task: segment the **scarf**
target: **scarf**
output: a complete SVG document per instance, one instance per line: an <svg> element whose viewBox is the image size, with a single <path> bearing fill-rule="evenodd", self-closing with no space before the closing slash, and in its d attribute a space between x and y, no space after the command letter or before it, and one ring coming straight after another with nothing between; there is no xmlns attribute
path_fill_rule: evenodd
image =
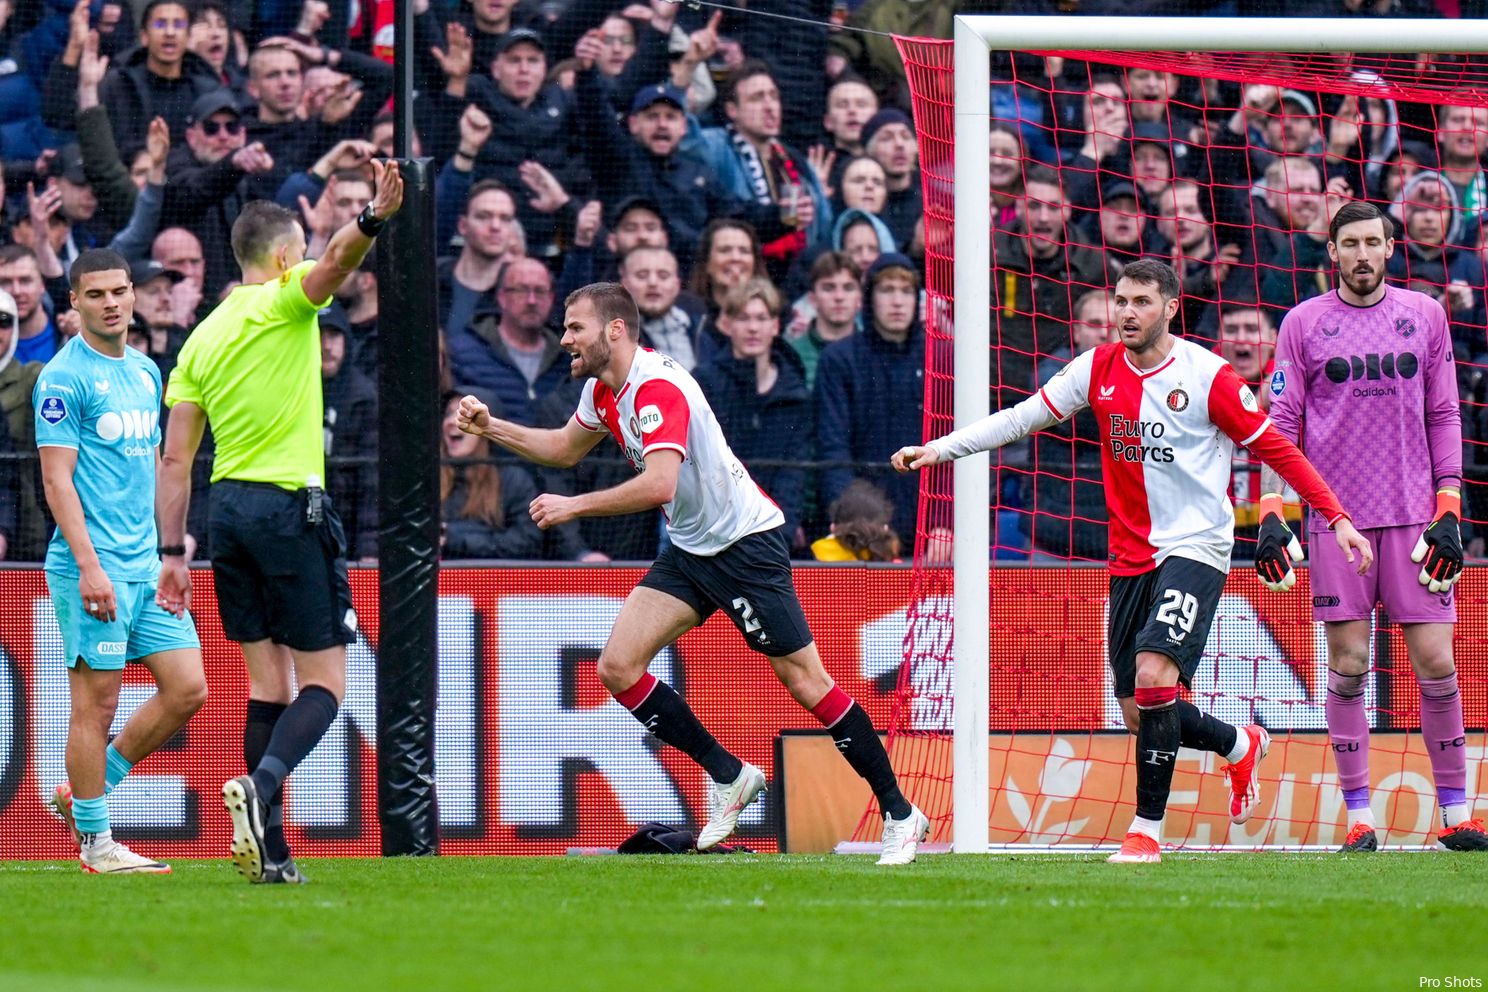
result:
<svg viewBox="0 0 1488 992"><path fill-rule="evenodd" d="M771 140L768 149L768 161L763 163L753 144L730 125L728 131L730 139L740 159L755 202L765 205L777 203L775 191L792 184L799 190L799 196L811 196L810 188L806 185L796 164L778 140ZM762 246L763 255L769 260L787 263L804 249L807 243L806 232L798 229Z"/></svg>

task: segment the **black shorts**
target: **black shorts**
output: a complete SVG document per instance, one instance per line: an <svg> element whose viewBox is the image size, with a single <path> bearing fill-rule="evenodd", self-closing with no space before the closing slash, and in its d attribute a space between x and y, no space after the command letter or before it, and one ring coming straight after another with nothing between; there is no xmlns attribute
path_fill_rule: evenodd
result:
<svg viewBox="0 0 1488 992"><path fill-rule="evenodd" d="M222 480L209 489L208 527L219 614L227 639L241 643L268 639L298 651L315 651L354 642L356 625L345 559L346 544L343 528L326 494L324 519L315 527L306 522L306 494L267 484Z"/></svg>
<svg viewBox="0 0 1488 992"><path fill-rule="evenodd" d="M701 556L667 545L638 585L661 591L688 604L704 621L720 608L728 614L752 650L770 657L782 657L808 646L813 640L793 584L788 542L782 527L744 537L715 556Z"/></svg>
<svg viewBox="0 0 1488 992"><path fill-rule="evenodd" d="M1183 684L1188 687L1201 658L1226 577L1224 573L1208 565L1176 556L1167 558L1157 569L1140 575L1111 577L1109 592L1108 644L1116 698L1129 698L1135 695L1136 656L1143 651L1167 655L1177 664Z"/></svg>

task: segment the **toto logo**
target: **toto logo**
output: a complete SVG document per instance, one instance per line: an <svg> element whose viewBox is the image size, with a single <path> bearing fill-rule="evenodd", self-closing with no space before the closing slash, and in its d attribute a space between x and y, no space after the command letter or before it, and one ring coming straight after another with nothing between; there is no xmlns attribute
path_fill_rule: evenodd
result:
<svg viewBox="0 0 1488 992"><path fill-rule="evenodd" d="M1327 361L1324 370L1329 380L1338 384L1366 379L1370 380L1391 379L1410 379L1415 377L1419 370L1419 360L1412 352L1403 352L1398 354L1385 353L1335 357Z"/></svg>

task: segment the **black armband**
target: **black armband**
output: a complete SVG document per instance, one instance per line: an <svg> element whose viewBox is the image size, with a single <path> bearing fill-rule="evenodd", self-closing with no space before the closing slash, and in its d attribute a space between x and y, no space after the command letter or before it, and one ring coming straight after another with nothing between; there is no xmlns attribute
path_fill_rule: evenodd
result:
<svg viewBox="0 0 1488 992"><path fill-rule="evenodd" d="M368 238L376 238L380 233L387 223L386 219L379 219L372 212L371 204L369 204L360 212L355 221L361 233Z"/></svg>
<svg viewBox="0 0 1488 992"><path fill-rule="evenodd" d="M159 546L158 553L161 557L174 556L184 557L186 554L186 549L184 545L173 545L169 546Z"/></svg>

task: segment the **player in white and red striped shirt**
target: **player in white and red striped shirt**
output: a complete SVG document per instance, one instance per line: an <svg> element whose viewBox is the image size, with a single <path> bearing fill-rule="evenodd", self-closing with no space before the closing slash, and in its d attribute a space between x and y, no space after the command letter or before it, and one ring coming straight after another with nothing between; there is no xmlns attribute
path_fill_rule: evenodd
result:
<svg viewBox="0 0 1488 992"><path fill-rule="evenodd" d="M729 754L703 726L679 694L646 671L656 654L719 609L725 611L753 650L766 656L789 693L830 731L841 754L871 787L885 817L881 865L908 864L928 832L929 820L902 795L884 747L865 712L835 684L824 668L794 588L783 515L734 455L709 404L692 376L667 356L638 346L640 318L631 295L619 283L594 283L567 298L562 346L572 354L571 375L588 380L575 415L561 430L537 430L494 418L474 396L461 399L458 424L542 465L573 466L608 433L618 443L638 475L616 487L577 496L541 494L531 503L531 517L544 529L581 517L619 515L661 508L666 518L669 543L625 602L596 666L602 683L655 737L687 753L710 777L710 818L696 839L699 850L714 847L734 831L739 815L765 787L763 771Z"/></svg>
<svg viewBox="0 0 1488 992"><path fill-rule="evenodd" d="M1115 290L1120 342L1100 346L1077 357L1031 398L929 444L903 448L892 457L901 472L1009 444L1089 407L1096 413L1103 451L1103 477L1110 513L1110 574L1109 649L1115 689L1127 726L1137 736L1137 813L1115 862L1155 862L1179 744L1228 757L1232 822L1245 823L1258 803L1258 765L1270 744L1267 732L1258 725L1235 729L1178 698L1178 681L1188 685L1200 657L1229 566L1235 518L1228 494L1234 447L1241 444L1276 470L1333 527L1340 548L1362 573L1372 562L1372 550L1311 464L1271 423L1248 386L1220 356L1169 333L1169 323L1179 308L1180 284L1167 264L1144 258L1126 266Z"/></svg>

